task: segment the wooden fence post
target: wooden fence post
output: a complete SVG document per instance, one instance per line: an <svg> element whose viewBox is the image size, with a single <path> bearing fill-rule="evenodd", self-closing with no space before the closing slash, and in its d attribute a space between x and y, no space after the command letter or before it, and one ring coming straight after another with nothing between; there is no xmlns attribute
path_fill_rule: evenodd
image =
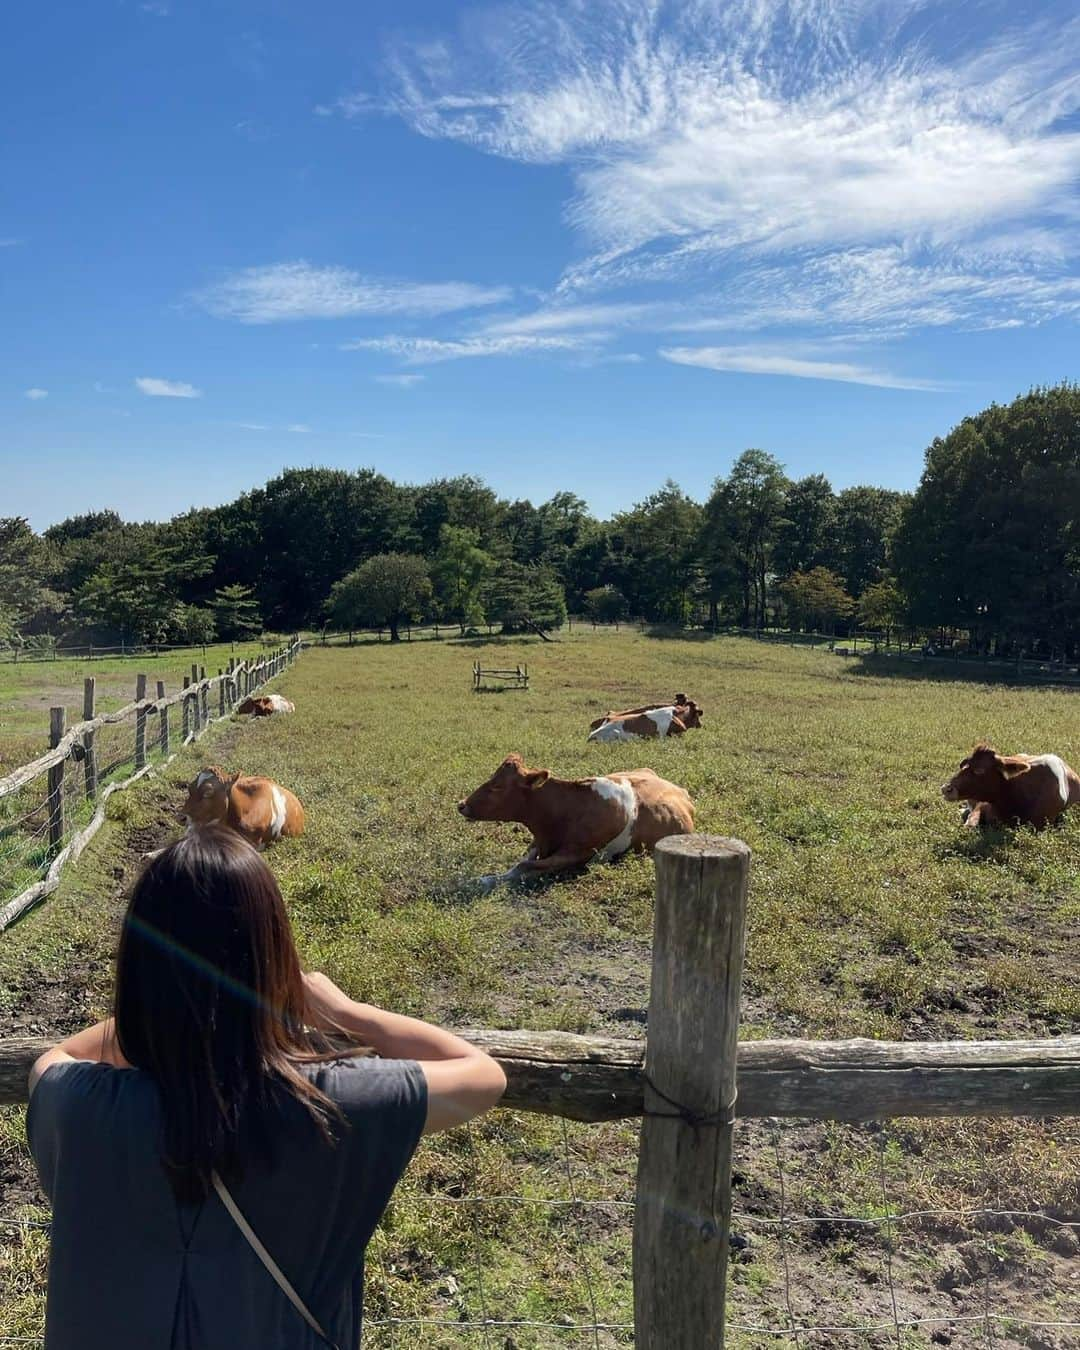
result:
<svg viewBox="0 0 1080 1350"><path fill-rule="evenodd" d="M146 725L147 715L145 709L140 708L136 711L135 732L135 766L136 770L142 769L146 763ZM147 688L147 675L142 673L137 675L136 694L136 702L141 703L145 701Z"/></svg>
<svg viewBox="0 0 1080 1350"><path fill-rule="evenodd" d="M204 729L210 724L209 703L209 686L207 680L205 666L200 666L200 674L201 690L199 695L201 702L201 713L202 725Z"/></svg>
<svg viewBox="0 0 1080 1350"><path fill-rule="evenodd" d="M183 676L183 696L181 700L182 720L182 739L185 744L191 733L191 717L190 702L187 692L190 687L190 680L189 676Z"/></svg>
<svg viewBox="0 0 1080 1350"><path fill-rule="evenodd" d="M163 758L168 758L170 750L169 708L162 705L159 709L159 718L160 728L159 732L160 742L160 748ZM158 680L156 684L156 695L159 703L166 698L165 682Z"/></svg>
<svg viewBox="0 0 1080 1350"><path fill-rule="evenodd" d="M667 837L656 848L656 911L646 1053L645 1115L641 1132L633 1238L635 1345L641 1350L723 1350L726 1278L731 1208L731 1164L738 1028L750 850L738 840L705 835Z"/></svg>
<svg viewBox="0 0 1080 1350"><path fill-rule="evenodd" d="M95 732L87 732L83 739L84 753L84 782L86 799L91 801L96 797L97 787L97 763L95 743L96 736ZM96 688L96 677L86 677L84 683L83 721L93 720L95 714Z"/></svg>
<svg viewBox="0 0 1080 1350"><path fill-rule="evenodd" d="M48 795L49 843L51 848L59 847L65 833L64 810L64 786L65 760L48 769ZM66 711L63 706L50 708L50 748L56 748L64 736L66 727Z"/></svg>
<svg viewBox="0 0 1080 1350"><path fill-rule="evenodd" d="M223 670L219 667L218 672L219 706L219 717L224 718L226 714L226 682Z"/></svg>

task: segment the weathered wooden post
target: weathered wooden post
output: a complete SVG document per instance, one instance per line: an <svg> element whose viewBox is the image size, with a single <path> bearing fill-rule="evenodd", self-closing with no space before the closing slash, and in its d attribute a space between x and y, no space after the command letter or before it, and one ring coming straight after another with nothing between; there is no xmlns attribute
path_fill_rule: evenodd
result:
<svg viewBox="0 0 1080 1350"><path fill-rule="evenodd" d="M207 680L205 666L200 666L200 681L201 687L199 696L201 703L201 719L203 728L205 728L210 724L209 703L209 686Z"/></svg>
<svg viewBox="0 0 1080 1350"><path fill-rule="evenodd" d="M159 738L160 748L163 758L168 758L170 750L169 708L163 702L166 696L165 683L159 680L156 684L156 695L159 705Z"/></svg>
<svg viewBox="0 0 1080 1350"><path fill-rule="evenodd" d="M190 702L187 691L190 687L190 680L189 676L183 676L183 694L181 699L182 719L182 742L186 744L192 732Z"/></svg>
<svg viewBox="0 0 1080 1350"><path fill-rule="evenodd" d="M642 1124L633 1237L635 1344L641 1350L722 1350L724 1342L725 1288L731 1211L731 1167L738 1027L750 857L749 848L738 840L704 835L669 837L656 848L656 908L646 1055L645 1117Z"/></svg>
<svg viewBox="0 0 1080 1350"><path fill-rule="evenodd" d="M226 679L222 668L218 668L218 675L219 707L219 717L224 718L226 714Z"/></svg>
<svg viewBox="0 0 1080 1350"><path fill-rule="evenodd" d="M64 811L64 785L65 761L61 760L58 764L52 766L48 771L48 828L50 849L58 847L62 841L65 832ZM63 706L50 708L50 748L55 749L63 738L66 727L66 711Z"/></svg>
<svg viewBox="0 0 1080 1350"><path fill-rule="evenodd" d="M85 796L88 801L93 801L97 791L97 763L95 741L97 735L93 732L87 732L83 738L84 756L84 784ZM84 683L83 721L91 721L95 716L96 686L96 677L86 677Z"/></svg>
<svg viewBox="0 0 1080 1350"><path fill-rule="evenodd" d="M137 771L146 766L146 726L147 714L144 708L140 707L136 709L135 732L135 767ZM136 688L136 703L141 704L146 701L147 679L146 674L138 674Z"/></svg>

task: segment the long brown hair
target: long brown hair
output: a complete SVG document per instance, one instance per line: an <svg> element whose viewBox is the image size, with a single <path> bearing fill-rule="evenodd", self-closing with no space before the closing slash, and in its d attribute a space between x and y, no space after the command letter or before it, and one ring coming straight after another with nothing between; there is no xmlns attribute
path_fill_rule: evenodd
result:
<svg viewBox="0 0 1080 1350"><path fill-rule="evenodd" d="M338 1113L332 1103L299 1071L298 1064L336 1057L326 1043L304 1029L305 996L300 964L277 881L256 850L234 832L219 826L192 831L151 861L134 886L123 924L117 960L114 1013L119 1048L130 1064L151 1074L160 1092L163 1122L163 1163L178 1200L199 1200L208 1193L214 1169L227 1179L239 1177L246 1160L273 1160L274 1119L291 1098L305 1107L313 1124L330 1143Z"/></svg>

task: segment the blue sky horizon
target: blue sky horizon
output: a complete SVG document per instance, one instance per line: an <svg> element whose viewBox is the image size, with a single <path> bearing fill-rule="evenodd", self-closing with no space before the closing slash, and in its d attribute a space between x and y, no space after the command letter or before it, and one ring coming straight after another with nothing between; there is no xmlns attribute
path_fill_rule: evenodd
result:
<svg viewBox="0 0 1080 1350"><path fill-rule="evenodd" d="M1079 376L1080 14L1061 0L1010 4L997 0L516 0L471 4L400 0L392 8L329 0L313 13L290 0L101 0L13 6L0 59L0 94L10 134L0 152L8 191L0 209L0 515L26 515L37 529L74 513L111 506L130 519L156 519L229 500L291 466L373 467L403 482L473 472L510 499L574 490L602 517L640 501L670 477L699 499L748 445L770 450L794 477L823 471L838 489L858 482L913 489L929 442L989 403Z"/></svg>

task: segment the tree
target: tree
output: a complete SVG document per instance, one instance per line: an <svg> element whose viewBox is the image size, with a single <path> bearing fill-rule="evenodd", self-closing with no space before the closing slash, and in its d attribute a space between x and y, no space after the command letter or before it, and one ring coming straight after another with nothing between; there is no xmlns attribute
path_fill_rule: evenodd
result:
<svg viewBox="0 0 1080 1350"><path fill-rule="evenodd" d="M857 615L860 627L875 630L885 630L886 644L890 641L892 629L902 622L907 608L906 599L893 578L887 576L880 581L872 583L865 589L858 602Z"/></svg>
<svg viewBox="0 0 1080 1350"><path fill-rule="evenodd" d="M906 500L906 494L886 489L866 486L858 486L843 490L836 499L836 541L834 555L837 569L846 580L848 591L857 598L869 584L880 579L886 568L893 535L898 527Z"/></svg>
<svg viewBox="0 0 1080 1350"><path fill-rule="evenodd" d="M250 586L235 584L219 588L215 591L212 606L218 632L221 638L226 641L245 640L262 630L262 622L257 602Z"/></svg>
<svg viewBox="0 0 1080 1350"><path fill-rule="evenodd" d="M463 634L467 628L484 622L481 594L484 582L496 567L496 560L478 546L478 536L476 530L444 524L441 529L439 552L432 570L445 613L459 622Z"/></svg>
<svg viewBox="0 0 1080 1350"><path fill-rule="evenodd" d="M727 479L717 479L705 510L701 541L707 579L712 619L715 624L721 602L735 593L741 626L764 627L766 619L767 587L774 546L781 526L788 483L780 463L761 449L749 449L740 456Z"/></svg>
<svg viewBox="0 0 1080 1350"><path fill-rule="evenodd" d="M784 496L781 519L777 523L771 566L782 577L797 572L806 572L818 566L834 567L837 554L837 500L828 479L823 474L813 474L788 484Z"/></svg>
<svg viewBox="0 0 1080 1350"><path fill-rule="evenodd" d="M215 614L211 609L201 606L181 604L176 607L173 623L177 631L182 638L192 645L205 645L213 641L215 636Z"/></svg>
<svg viewBox="0 0 1080 1350"><path fill-rule="evenodd" d="M789 612L793 627L811 627L819 630L834 625L838 620L849 617L854 608L854 602L844 588L843 579L828 569L819 566L806 573L796 573L780 583L779 591Z"/></svg>
<svg viewBox="0 0 1080 1350"><path fill-rule="evenodd" d="M682 624L689 620L700 588L699 542L702 523L702 509L670 479L661 490L613 520L611 533L612 571L619 586L636 611L655 621Z"/></svg>
<svg viewBox="0 0 1080 1350"><path fill-rule="evenodd" d="M109 542L109 555L75 591L72 597L77 618L87 626L120 635L122 640L157 643L165 642L182 586L210 569L213 561L207 557L183 555L163 542L161 534L151 526L108 533L104 538Z"/></svg>
<svg viewBox="0 0 1080 1350"><path fill-rule="evenodd" d="M585 594L585 613L595 622L615 622L624 617L627 611L626 597L615 587L609 585L592 589Z"/></svg>
<svg viewBox="0 0 1080 1350"><path fill-rule="evenodd" d="M897 580L910 599L913 621L924 627L967 627L977 647L1016 647L1041 642L1050 650L1080 651L1080 385L1064 384L1032 391L1006 406L994 405L964 421L929 447L922 479L896 533L892 557Z"/></svg>
<svg viewBox="0 0 1080 1350"><path fill-rule="evenodd" d="M371 557L333 585L327 607L331 618L339 627L349 629L370 624L389 627L392 642L400 641L400 625L404 622L420 618L433 595L426 561L417 555L385 552Z"/></svg>
<svg viewBox="0 0 1080 1350"><path fill-rule="evenodd" d="M556 577L544 568L529 567L506 560L486 583L484 590L484 606L489 619L500 623L504 632L509 633L525 630L547 631L561 626L566 620L565 594Z"/></svg>
<svg viewBox="0 0 1080 1350"><path fill-rule="evenodd" d="M46 584L49 565L49 550L23 517L0 518L0 641L9 641L33 623L38 616L58 613L62 608L61 599Z"/></svg>

